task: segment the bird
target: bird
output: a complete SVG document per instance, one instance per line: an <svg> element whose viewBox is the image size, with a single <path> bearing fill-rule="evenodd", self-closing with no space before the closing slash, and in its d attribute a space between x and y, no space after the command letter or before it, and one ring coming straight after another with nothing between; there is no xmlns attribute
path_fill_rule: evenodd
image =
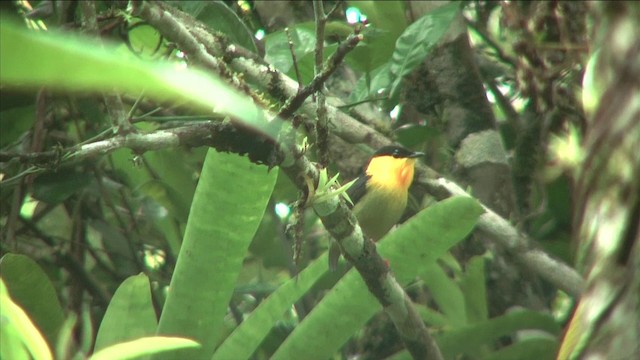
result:
<svg viewBox="0 0 640 360"><path fill-rule="evenodd" d="M365 237L375 242L381 239L401 218L407 205L408 195L408 190L413 181L415 164L416 159L425 155L421 152L417 152L395 145L381 147L372 155L363 168L362 172L347 191L353 205L352 210L357 219ZM341 253L337 244L334 240L329 250L329 269L336 270Z"/></svg>

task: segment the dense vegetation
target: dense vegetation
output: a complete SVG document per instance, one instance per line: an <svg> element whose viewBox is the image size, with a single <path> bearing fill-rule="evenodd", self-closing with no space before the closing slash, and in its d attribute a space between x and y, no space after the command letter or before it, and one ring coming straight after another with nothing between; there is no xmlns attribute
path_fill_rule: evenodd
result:
<svg viewBox="0 0 640 360"><path fill-rule="evenodd" d="M262 359L392 358L467 359L636 358L640 353L640 185L640 6L634 3L535 2L299 1L103 1L15 1L0 4L0 185L1 357L8 359L127 359L131 358ZM359 231L342 186L356 176L375 149L393 143L427 153L417 167L410 203L401 224L374 247ZM326 251L331 241L338 241L346 256L337 272L328 271Z"/></svg>

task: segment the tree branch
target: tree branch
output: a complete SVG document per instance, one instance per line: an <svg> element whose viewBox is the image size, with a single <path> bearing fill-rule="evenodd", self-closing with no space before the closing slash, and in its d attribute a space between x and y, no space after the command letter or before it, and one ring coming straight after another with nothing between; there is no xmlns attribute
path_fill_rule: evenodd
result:
<svg viewBox="0 0 640 360"><path fill-rule="evenodd" d="M552 258L547 253L533 247L529 238L521 233L506 220L484 205L482 205L486 212L480 217L476 228L485 234L493 241L513 255L516 263L529 270L533 271L552 284L575 298L579 298L584 288L584 279L572 268L560 261ZM453 182L443 178L426 180L428 191L439 199L443 199L455 195L470 196L469 194Z"/></svg>

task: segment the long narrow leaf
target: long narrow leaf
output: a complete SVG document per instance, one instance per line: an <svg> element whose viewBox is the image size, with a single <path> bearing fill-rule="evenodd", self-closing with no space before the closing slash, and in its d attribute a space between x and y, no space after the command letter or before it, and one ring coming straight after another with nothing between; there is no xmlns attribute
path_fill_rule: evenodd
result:
<svg viewBox="0 0 640 360"><path fill-rule="evenodd" d="M482 210L476 201L470 198L458 197L446 200L426 209L388 235L379 245L380 254L388 259L396 277L403 284L410 282L424 267L432 263L453 245L461 240L472 230ZM323 299L286 340L271 359L327 359L374 315L380 309L380 305L369 293L359 275L352 269Z"/></svg>
<svg viewBox="0 0 640 360"><path fill-rule="evenodd" d="M209 358L212 354L223 325L223 321L245 255L262 217L277 177L277 171L267 172L267 167L251 164L247 158L210 150L207 155L193 201L182 246L171 282L168 296L161 317L158 334L192 338L202 344L202 349L181 352L179 358Z"/></svg>

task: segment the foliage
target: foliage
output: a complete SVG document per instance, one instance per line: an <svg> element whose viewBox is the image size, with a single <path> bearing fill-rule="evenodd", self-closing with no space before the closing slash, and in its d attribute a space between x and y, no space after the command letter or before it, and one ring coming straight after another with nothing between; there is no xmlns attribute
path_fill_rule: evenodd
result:
<svg viewBox="0 0 640 360"><path fill-rule="evenodd" d="M321 181L312 194L283 170L245 156L266 143L304 146L308 159L315 160L316 134L305 120L278 119L275 115L287 97L232 66L245 60L211 56L220 67L214 71L164 37L135 11L112 2L70 4L64 12L48 10L46 1L36 10L5 8L0 26L0 144L1 302L2 320L1 357L16 359L105 359L170 358L260 359L376 357L407 358L386 318L381 321L382 306L370 293L358 272L344 264L336 273L327 269L328 236L311 210L290 214L299 196L316 195L310 202L344 197L347 185L336 190L338 174L357 174L365 159L357 150L371 145L371 136L346 136L348 151L336 140L329 148L335 163L320 172ZM489 94L503 152L518 154L524 141L515 135L548 121L533 143L538 149L551 142L551 150L561 154L570 145L578 154L545 169L543 149L527 174L519 212L543 203L539 212L520 217L522 229L553 255L568 259L571 211L568 200L569 176L582 158L579 153L579 76L588 58L566 51L569 67L538 69L522 58L533 55L548 56L543 29L533 35L523 28L511 33L498 25L501 21L515 26L517 17L533 22L541 9L494 4L452 2L412 19L404 2L349 1L329 16L324 41L324 61L337 53L353 32L364 38L347 56L332 79L319 87L349 103L340 103L345 114L353 108L369 130L374 128L407 147L431 151L428 158L432 166L445 175L456 158L443 121L448 99L424 113L406 111L416 74L422 74L425 61L466 18L472 48L478 57L479 69L457 69L461 73L481 74L488 93L473 94L483 102ZM436 202L434 197L419 200L400 225L375 247L412 299L446 359L553 358L567 309L553 301L564 294L545 283L531 290L541 302L535 310L514 301L497 313L491 301L502 286L490 266L506 260L492 246L471 252L461 250L484 212L476 199L460 195ZM201 22L196 25L180 17L182 28L212 34L216 46L238 46L273 65L260 71L288 76L305 86L314 79L316 29L311 4L294 3L286 30L277 14L248 2L163 2L156 6L179 8ZM297 216L305 243L302 262L294 265L286 226ZM348 24L342 15L347 7L359 8L370 24ZM241 141L245 153L235 154L204 147ZM541 99L556 99L560 88L568 92L560 115ZM555 80L543 87L522 72ZM208 126L196 140L183 134L199 126ZM263 41L253 38L259 28L267 32ZM215 130L233 128L223 139ZM200 49L213 53L211 42ZM424 98L437 95L424 88ZM234 136L243 131L250 140Z"/></svg>

